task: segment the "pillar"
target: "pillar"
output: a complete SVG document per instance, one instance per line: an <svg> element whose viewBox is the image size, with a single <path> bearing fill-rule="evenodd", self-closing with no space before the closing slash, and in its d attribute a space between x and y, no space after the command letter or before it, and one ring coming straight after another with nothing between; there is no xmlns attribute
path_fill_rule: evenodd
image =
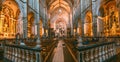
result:
<svg viewBox="0 0 120 62"><path fill-rule="evenodd" d="M23 7L23 11L24 9L23 14L23 38L27 38L27 2L28 1L24 0Z"/></svg>
<svg viewBox="0 0 120 62"><path fill-rule="evenodd" d="M41 60L41 56L40 52L36 52L36 62L43 62Z"/></svg>
<svg viewBox="0 0 120 62"><path fill-rule="evenodd" d="M27 26L28 22L27 21L27 17L23 17L23 38L27 38Z"/></svg>
<svg viewBox="0 0 120 62"><path fill-rule="evenodd" d="M46 34L47 26L45 18L43 24L44 32L43 37L46 38L47 32Z"/></svg>
<svg viewBox="0 0 120 62"><path fill-rule="evenodd" d="M71 37L73 34L73 20L74 18L73 13L74 9L72 12L72 14L70 14L70 19L71 31Z"/></svg>
<svg viewBox="0 0 120 62"><path fill-rule="evenodd" d="M82 25L81 24L82 30L82 35L80 36L84 37L84 21L81 21Z"/></svg>
<svg viewBox="0 0 120 62"><path fill-rule="evenodd" d="M35 18L37 29L36 27L37 32L36 37L37 39L36 44L37 42L36 48L40 48L41 47L40 44L41 43L40 38L40 30L39 19L40 19L39 14L36 14L36 18Z"/></svg>

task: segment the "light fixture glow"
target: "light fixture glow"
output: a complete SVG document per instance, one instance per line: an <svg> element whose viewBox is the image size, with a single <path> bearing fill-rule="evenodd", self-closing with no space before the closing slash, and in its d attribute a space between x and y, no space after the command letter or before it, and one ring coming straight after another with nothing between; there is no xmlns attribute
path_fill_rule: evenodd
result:
<svg viewBox="0 0 120 62"><path fill-rule="evenodd" d="M62 11L60 8L59 10L60 14Z"/></svg>

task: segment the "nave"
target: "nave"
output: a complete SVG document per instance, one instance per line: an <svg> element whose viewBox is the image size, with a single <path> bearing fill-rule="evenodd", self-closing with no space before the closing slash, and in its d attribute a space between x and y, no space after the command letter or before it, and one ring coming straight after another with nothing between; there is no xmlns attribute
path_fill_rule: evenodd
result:
<svg viewBox="0 0 120 62"><path fill-rule="evenodd" d="M119 57L120 59L120 0L0 0L0 62L120 62Z"/></svg>

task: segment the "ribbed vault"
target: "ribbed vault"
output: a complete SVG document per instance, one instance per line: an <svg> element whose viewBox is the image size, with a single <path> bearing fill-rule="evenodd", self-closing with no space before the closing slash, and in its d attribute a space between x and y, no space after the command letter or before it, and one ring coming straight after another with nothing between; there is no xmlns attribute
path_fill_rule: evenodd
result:
<svg viewBox="0 0 120 62"><path fill-rule="evenodd" d="M74 3L74 0L46 0L46 4L48 12L50 15L50 19L51 23L56 23L54 22L58 20L58 19L62 19L66 22L68 22L65 24L70 24L68 23L69 19L69 14L73 12L71 11L73 7ZM51 24L51 25L52 25L53 24Z"/></svg>

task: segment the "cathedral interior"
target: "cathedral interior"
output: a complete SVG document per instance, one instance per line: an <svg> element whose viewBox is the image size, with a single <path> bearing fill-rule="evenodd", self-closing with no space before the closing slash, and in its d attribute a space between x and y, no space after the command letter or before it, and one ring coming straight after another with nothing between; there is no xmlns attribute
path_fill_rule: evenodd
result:
<svg viewBox="0 0 120 62"><path fill-rule="evenodd" d="M0 0L0 62L120 62L120 10L120 0Z"/></svg>

